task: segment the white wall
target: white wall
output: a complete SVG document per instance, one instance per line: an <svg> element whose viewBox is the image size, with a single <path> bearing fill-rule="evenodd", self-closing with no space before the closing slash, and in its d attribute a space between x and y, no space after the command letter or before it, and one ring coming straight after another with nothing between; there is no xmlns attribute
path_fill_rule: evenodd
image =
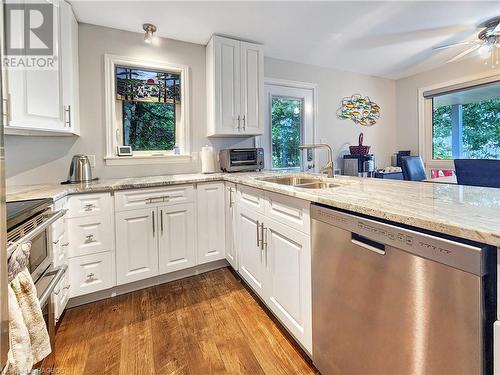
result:
<svg viewBox="0 0 500 375"><path fill-rule="evenodd" d="M79 153L96 155L96 166L92 173L95 177L110 178L195 172L199 170L198 162L177 164L121 166L106 166L104 162L105 148L104 66L104 57L105 53L176 63L190 66L191 80L191 107L192 151L198 151L207 143L213 144L216 148L249 146L253 146L253 139L242 138L207 140L206 132L205 46L159 37L157 46L143 43L143 33L135 33L79 23L80 112L81 130L81 137L41 137L7 136L5 142L7 185L46 183L56 183L66 179L71 157L75 154Z"/></svg>
<svg viewBox="0 0 500 375"><path fill-rule="evenodd" d="M421 73L396 81L396 103L397 135L396 142L398 150L409 150L418 155L418 97L417 93L418 89L432 85L444 83L458 79L465 79L469 76L485 73L498 74L498 69L492 69L490 65L485 65L476 55L471 58L446 65L436 69Z"/></svg>
<svg viewBox="0 0 500 375"><path fill-rule="evenodd" d="M40 137L6 136L6 172L8 185L47 183L56 183L66 179L71 157L76 153L96 154L96 166L93 172L95 177L110 178L197 172L199 163L126 166L106 166L103 159L105 151L104 74L104 53L137 57L188 65L191 69L191 105L192 151L198 151L205 143L212 143L216 148L253 146L253 138L206 139L205 46L161 38L158 45L151 46L144 43L142 34L123 31L85 24L79 24L80 105L81 137ZM265 76L275 78L314 83L318 85L318 102L319 112L317 126L318 139L325 138L337 151L347 142L356 145L359 132L365 132L365 143L371 145L379 167L390 164L390 155L395 149L395 81L280 60L265 58ZM364 128L350 121L336 119L336 112L342 98L356 93L367 95L381 106L381 118L375 126Z"/></svg>
<svg viewBox="0 0 500 375"><path fill-rule="evenodd" d="M358 136L360 132L364 132L364 143L372 146L370 152L375 154L377 167L382 167L390 165L390 155L395 151L396 131L396 117L394 105L396 100L395 91L395 81L387 79L296 63L275 59L265 58L265 76L269 77L318 84L318 118L316 122L317 130L317 137L316 142L323 138L333 147L336 155L347 147L346 142L356 146L358 142ZM342 99L358 93L371 99L381 106L381 117L374 126L364 127L349 120L340 120L336 117L336 113Z"/></svg>

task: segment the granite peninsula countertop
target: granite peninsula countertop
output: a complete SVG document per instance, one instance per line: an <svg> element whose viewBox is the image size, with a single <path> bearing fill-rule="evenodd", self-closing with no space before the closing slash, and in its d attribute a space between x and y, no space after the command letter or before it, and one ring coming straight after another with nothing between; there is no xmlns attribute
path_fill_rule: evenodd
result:
<svg viewBox="0 0 500 375"><path fill-rule="evenodd" d="M49 198L56 200L68 195L82 193L113 191L136 188L158 187L178 184L217 181L229 181L307 200L392 221L500 247L500 189L419 182L361 178L340 176L328 181L339 185L329 189L306 189L263 181L259 178L280 174L273 172L253 172L230 174L221 173L211 174L186 174L146 177L100 180L89 184L67 185L41 185L7 186L7 201Z"/></svg>

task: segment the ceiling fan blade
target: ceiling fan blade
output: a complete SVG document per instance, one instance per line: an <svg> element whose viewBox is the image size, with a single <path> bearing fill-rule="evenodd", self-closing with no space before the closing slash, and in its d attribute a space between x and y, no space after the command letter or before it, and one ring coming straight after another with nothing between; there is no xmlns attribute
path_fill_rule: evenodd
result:
<svg viewBox="0 0 500 375"><path fill-rule="evenodd" d="M438 50L445 49L457 46L464 45L475 45L479 43L478 41L462 41L464 42L460 42L443 45L437 46L435 46L431 49L435 50Z"/></svg>
<svg viewBox="0 0 500 375"><path fill-rule="evenodd" d="M462 52L454 57L447 61L446 62L446 63L450 63L455 61L473 52L479 48L481 46L478 44L476 45L475 45Z"/></svg>

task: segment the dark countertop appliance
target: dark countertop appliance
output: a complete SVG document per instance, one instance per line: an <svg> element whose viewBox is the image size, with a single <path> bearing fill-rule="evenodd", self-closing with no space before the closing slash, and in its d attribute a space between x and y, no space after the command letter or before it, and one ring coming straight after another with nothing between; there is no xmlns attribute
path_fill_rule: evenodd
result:
<svg viewBox="0 0 500 375"><path fill-rule="evenodd" d="M343 173L344 175L362 177L373 177L376 170L375 163L375 158L373 154L358 154L352 155L343 155L343 165L344 163Z"/></svg>
<svg viewBox="0 0 500 375"><path fill-rule="evenodd" d="M264 150L261 148L238 148L236 149L224 149L219 152L220 167L223 172L255 171L264 169Z"/></svg>

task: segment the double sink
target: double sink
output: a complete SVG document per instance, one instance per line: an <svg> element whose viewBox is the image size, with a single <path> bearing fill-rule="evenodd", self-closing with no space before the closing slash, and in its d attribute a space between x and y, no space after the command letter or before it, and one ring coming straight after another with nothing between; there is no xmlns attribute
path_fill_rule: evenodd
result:
<svg viewBox="0 0 500 375"><path fill-rule="evenodd" d="M294 176L273 176L269 177L258 178L258 180L283 185L291 186L299 188L308 189L327 189L332 188L340 186L326 180L322 177L316 177Z"/></svg>

